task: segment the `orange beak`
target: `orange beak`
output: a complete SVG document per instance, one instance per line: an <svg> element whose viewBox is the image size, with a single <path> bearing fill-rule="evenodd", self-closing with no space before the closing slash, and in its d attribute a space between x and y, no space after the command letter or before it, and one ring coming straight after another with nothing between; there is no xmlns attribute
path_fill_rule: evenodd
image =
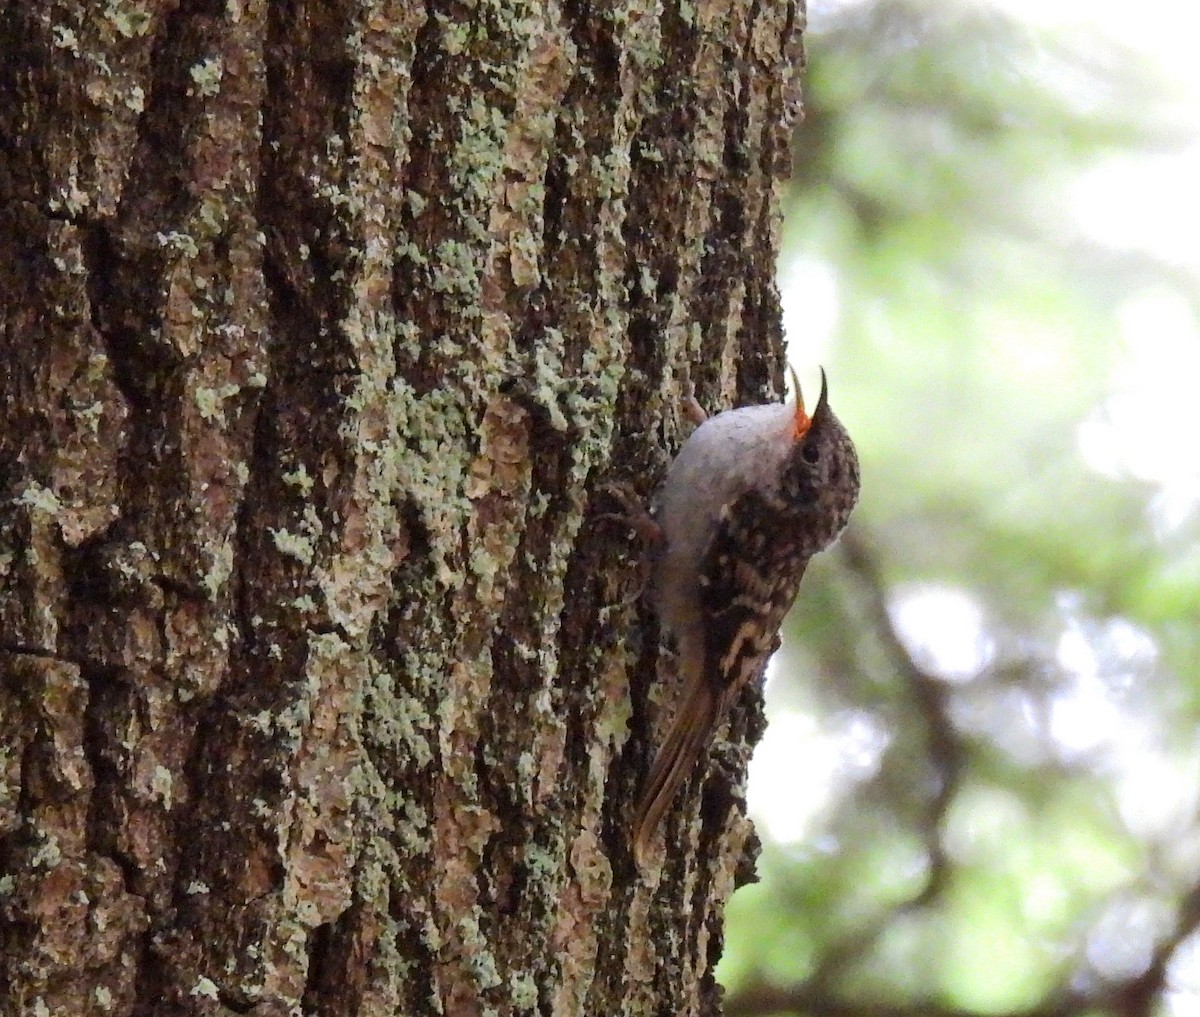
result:
<svg viewBox="0 0 1200 1017"><path fill-rule="evenodd" d="M826 404L827 395L826 376L823 368L821 368L821 388L816 408L811 416L806 412L802 394L798 379L793 369L788 365L796 395L796 404L794 420L794 440L799 441L808 433L816 417L820 416Z"/></svg>
<svg viewBox="0 0 1200 1017"><path fill-rule="evenodd" d="M801 388L795 371L789 363L788 369L791 376L795 397L794 436L794 440L799 441L805 436L812 424L812 419L806 412Z"/></svg>

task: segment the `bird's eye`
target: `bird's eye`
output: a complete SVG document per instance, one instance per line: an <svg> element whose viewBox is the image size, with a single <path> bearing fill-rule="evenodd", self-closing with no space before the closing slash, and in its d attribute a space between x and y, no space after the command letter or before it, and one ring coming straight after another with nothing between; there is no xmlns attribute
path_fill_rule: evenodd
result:
<svg viewBox="0 0 1200 1017"><path fill-rule="evenodd" d="M805 445L801 451L801 456L804 461L810 465L814 465L818 462L820 457L818 449L813 445Z"/></svg>

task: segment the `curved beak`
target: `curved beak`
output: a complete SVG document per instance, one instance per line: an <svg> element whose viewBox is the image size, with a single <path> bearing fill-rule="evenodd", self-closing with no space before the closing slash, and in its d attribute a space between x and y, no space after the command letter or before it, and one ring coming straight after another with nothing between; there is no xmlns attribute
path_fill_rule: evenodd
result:
<svg viewBox="0 0 1200 1017"><path fill-rule="evenodd" d="M828 413L827 390L827 382L825 373L823 367L820 368L821 380L821 387L819 397L815 408L812 414L812 419L814 422L825 413Z"/></svg>
<svg viewBox="0 0 1200 1017"><path fill-rule="evenodd" d="M791 374L796 395L796 400L794 422L794 439L798 441L806 435L816 419L827 407L827 384L824 369L820 367L821 377L821 388L816 407L811 416L806 412L799 382L794 370L789 364L789 370Z"/></svg>

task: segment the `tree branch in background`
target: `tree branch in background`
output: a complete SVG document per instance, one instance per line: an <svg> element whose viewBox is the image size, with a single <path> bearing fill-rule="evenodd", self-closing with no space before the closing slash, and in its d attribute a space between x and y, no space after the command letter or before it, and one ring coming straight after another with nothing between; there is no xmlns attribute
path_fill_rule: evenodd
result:
<svg viewBox="0 0 1200 1017"><path fill-rule="evenodd" d="M966 750L949 717L945 685L916 662L900 638L888 610L885 587L879 567L869 543L851 526L837 546L849 573L865 593L868 621L899 677L909 686L925 727L929 758L936 773L937 786L920 825L929 863L926 881L914 897L883 910L871 924L857 926L852 934L840 938L824 950L803 989L807 997L832 1007L833 987L848 969L867 955L888 927L888 917L931 904L945 887L951 867L942 840L945 815L957 791L966 762ZM742 1012L743 993L733 997L728 1013ZM771 1012L753 1008L748 1013Z"/></svg>
<svg viewBox="0 0 1200 1017"><path fill-rule="evenodd" d="M981 1017L978 1010L942 1005L925 1001L902 1003L859 1002L835 999L822 992L814 992L808 985L786 988L760 983L748 987L729 1000L725 1007L725 1017L766 1017L773 1014L802 1015L806 1017ZM1082 1017L1095 1011L1097 1000L1072 995L1068 1000L1029 1008L989 1014L988 1017Z"/></svg>
<svg viewBox="0 0 1200 1017"><path fill-rule="evenodd" d="M943 839L945 817L958 789L966 766L967 750L949 715L949 699L944 682L918 664L901 639L888 608L887 593L878 562L868 538L852 526L840 542L841 559L866 596L867 618L900 679L908 686L925 726L928 757L937 775L937 789L930 799L923 827L924 840L930 864L928 877L922 890L906 907L922 907L935 898L944 885L949 869Z"/></svg>
<svg viewBox="0 0 1200 1017"><path fill-rule="evenodd" d="M900 913L932 905L947 885L953 869L943 842L945 819L967 769L970 749L951 721L949 686L914 660L893 622L878 556L869 539L859 530L846 534L839 546L846 568L865 595L866 619L900 679L907 684L923 722L929 758L940 780L920 823L930 864L928 878L915 896L881 912L873 922L823 949L810 976L801 984L781 988L760 977L726 1000L725 1017L760 1017L783 1013L808 1017L966 1017L979 1011L929 1000L890 1002L846 999L842 988L847 972L866 958ZM1180 903L1174 928L1162 938L1143 973L1118 982L1106 980L1081 964L1082 977L1072 978L1073 987L1050 992L1043 1002L1027 1007L995 1012L991 1017L1079 1017L1108 1014L1118 1017L1151 1017L1169 986L1169 968L1182 947L1200 928L1200 886L1193 886Z"/></svg>

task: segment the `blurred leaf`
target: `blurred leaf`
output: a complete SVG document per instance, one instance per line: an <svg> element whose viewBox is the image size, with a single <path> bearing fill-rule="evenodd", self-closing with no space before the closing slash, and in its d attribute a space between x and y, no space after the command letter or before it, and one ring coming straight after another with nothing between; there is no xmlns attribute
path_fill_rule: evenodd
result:
<svg viewBox="0 0 1200 1017"><path fill-rule="evenodd" d="M759 825L805 832L798 843L765 847L759 884L733 898L723 977L741 1014L738 987L796 986L795 1014L809 1005L892 1006L892 1012L1142 1014L1165 995L1168 964L1200 922L1200 825L1200 455L1200 402L1191 393L1200 364L1196 268L1146 248L1096 241L1075 214L1082 175L1127 159L1132 182L1148 157L1196 144L1195 116L1143 58L1080 31L1067 37L1023 26L986 4L881 0L812 10L805 123L797 134L796 169L782 274L809 286L794 293L796 363L812 361L822 320L832 321L831 397L863 460L863 496L841 548L811 565L769 701L821 731L774 774L755 772L754 799L785 810L789 786L802 822ZM1130 914L1125 954L1111 944Z"/></svg>

